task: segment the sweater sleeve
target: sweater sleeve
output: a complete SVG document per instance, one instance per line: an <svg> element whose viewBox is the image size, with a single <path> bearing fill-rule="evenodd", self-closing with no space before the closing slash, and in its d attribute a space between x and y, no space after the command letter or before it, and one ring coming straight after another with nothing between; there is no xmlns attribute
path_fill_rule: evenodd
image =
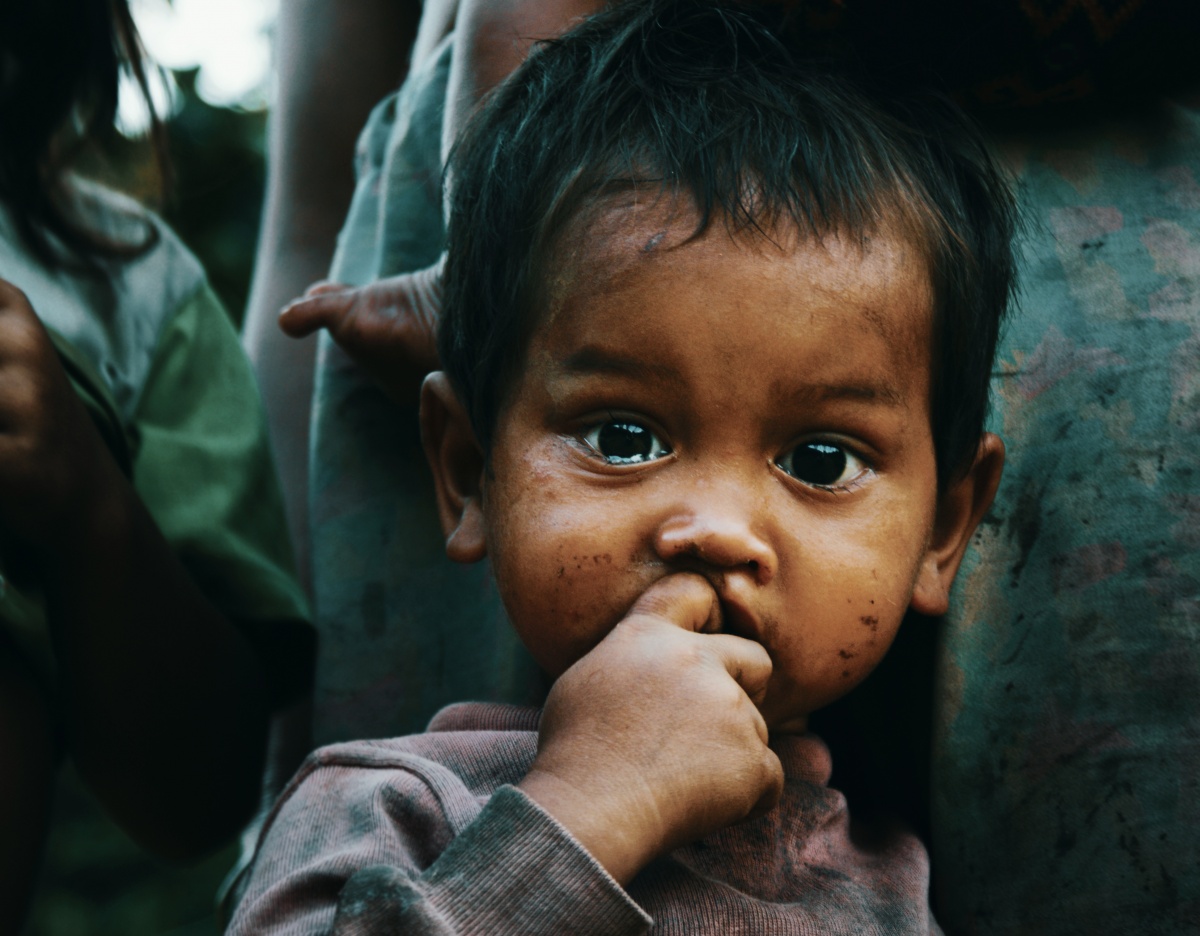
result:
<svg viewBox="0 0 1200 936"><path fill-rule="evenodd" d="M362 936L399 933L423 936L584 933L599 936L631 936L646 933L652 921L566 830L513 786L502 787L460 828L466 791L434 772L396 767L385 771L326 767L303 771L280 803L262 838L248 887L228 934L253 934Z"/></svg>

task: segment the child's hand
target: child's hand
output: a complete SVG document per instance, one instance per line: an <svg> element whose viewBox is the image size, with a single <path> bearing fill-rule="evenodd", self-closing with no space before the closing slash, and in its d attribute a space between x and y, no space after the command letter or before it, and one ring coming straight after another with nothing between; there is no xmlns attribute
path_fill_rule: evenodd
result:
<svg viewBox="0 0 1200 936"><path fill-rule="evenodd" d="M708 632L720 625L720 610L714 590L701 576L678 573L660 581L647 590L607 637L559 678L550 693L541 721L538 756L520 788L566 827L620 883L626 883L655 856L772 807L782 791L782 765L767 745L769 731L758 709L771 674L771 663L763 646L735 635Z"/></svg>
<svg viewBox="0 0 1200 936"><path fill-rule="evenodd" d="M87 509L119 472L68 379L50 339L24 294L13 285L0 279L0 529L5 537L38 551L52 551L70 538L72 529L87 516Z"/></svg>
<svg viewBox="0 0 1200 936"><path fill-rule="evenodd" d="M304 297L289 304L282 312L279 320L281 328L292 337L303 337L321 328L327 329L335 340L395 402L406 405L417 402L422 381L427 374L437 368L436 332L442 297L442 259L435 264L422 270L385 279L358 288L330 283L318 283L308 289Z"/></svg>

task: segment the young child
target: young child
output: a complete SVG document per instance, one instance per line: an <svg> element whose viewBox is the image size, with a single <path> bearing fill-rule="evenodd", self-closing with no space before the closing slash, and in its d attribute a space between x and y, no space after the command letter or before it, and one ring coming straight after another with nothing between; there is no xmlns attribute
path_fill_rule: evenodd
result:
<svg viewBox="0 0 1200 936"><path fill-rule="evenodd" d="M894 830L852 837L843 795L829 788L829 751L807 728L808 715L856 686L884 656L907 610L942 614L962 555L1000 480L1004 447L983 429L992 352L1011 286L1012 198L978 135L954 108L938 99L865 90L825 65L796 61L758 17L731 3L669 2L621 4L535 52L473 120L453 159L450 234L439 350L445 370L426 379L420 413L450 557L466 563L488 556L513 626L553 684L542 711L470 703L442 711L421 736L327 747L310 758L270 817L232 932L579 933L889 933L938 931L928 909L928 859L916 838Z"/></svg>
<svg viewBox="0 0 1200 936"><path fill-rule="evenodd" d="M69 154L112 129L122 53L139 74L138 46L126 3L107 0L58 0L5 6L0 13L0 415L0 755L0 934L20 931L45 834L54 772L65 754L113 818L141 845L169 859L191 859L233 839L259 802L270 714L302 693L311 644L304 599L292 568L281 500L253 378L233 327L195 259L164 224L132 201L71 175Z"/></svg>

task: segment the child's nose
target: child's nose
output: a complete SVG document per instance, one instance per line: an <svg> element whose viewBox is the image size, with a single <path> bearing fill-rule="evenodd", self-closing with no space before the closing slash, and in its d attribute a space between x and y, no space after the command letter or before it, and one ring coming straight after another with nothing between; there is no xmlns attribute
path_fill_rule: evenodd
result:
<svg viewBox="0 0 1200 936"><path fill-rule="evenodd" d="M755 531L748 515L728 505L722 506L710 498L705 506L684 508L668 517L656 531L655 548L660 558L668 562L714 567L725 572L743 570L760 586L773 580L778 564L777 556L766 538Z"/></svg>

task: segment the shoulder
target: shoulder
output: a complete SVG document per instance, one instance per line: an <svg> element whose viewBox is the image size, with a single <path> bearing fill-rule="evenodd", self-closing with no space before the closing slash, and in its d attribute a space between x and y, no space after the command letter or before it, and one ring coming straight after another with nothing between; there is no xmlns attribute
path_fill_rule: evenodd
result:
<svg viewBox="0 0 1200 936"><path fill-rule="evenodd" d="M355 741L323 747L309 755L268 814L257 846L249 892L266 883L296 876L331 875L345 879L359 869L381 862L419 868L429 866L479 815L496 786L480 797L446 759L446 747L437 734L388 739Z"/></svg>
<svg viewBox="0 0 1200 936"><path fill-rule="evenodd" d="M207 285L207 278L199 261L159 215L130 197L95 183L79 179L75 186L75 201L78 213L88 227L102 236L122 244L145 245L143 249L121 259L105 264L119 302L132 314L162 323L175 310Z"/></svg>
<svg viewBox="0 0 1200 936"><path fill-rule="evenodd" d="M268 825L287 824L291 815L310 823L313 809L326 813L333 801L345 816L383 805L385 813L401 807L410 817L423 812L438 814L455 835L476 819L483 803L501 786L517 783L526 774L536 752L536 731L493 725L481 729L476 722L461 722L449 731L442 725L426 733L387 739L359 740L325 746L311 753L283 792L268 820Z"/></svg>
<svg viewBox="0 0 1200 936"><path fill-rule="evenodd" d="M134 246L143 243L147 245L149 254L159 250L175 255L193 268L193 274L201 275L199 264L164 220L154 211L133 197L91 180L75 177L72 182L73 207L82 223L101 236L122 244ZM131 257L135 263L140 255L135 253Z"/></svg>
<svg viewBox="0 0 1200 936"><path fill-rule="evenodd" d="M0 204L0 262L5 276L26 293L40 319L91 364L123 421L130 422L165 328L189 302L208 293L206 276L199 262L161 218L132 199L95 183L76 180L72 192L74 209L81 222L99 236L120 243L145 246L129 255L100 261L101 276L70 264L62 268L49 268L26 247L8 208ZM213 301L213 313L224 315L219 304Z"/></svg>
<svg viewBox="0 0 1200 936"><path fill-rule="evenodd" d="M288 791L307 785L324 788L330 783L352 785L360 790L395 785L410 787L417 784L446 793L458 787L473 805L467 811L474 814L478 803L506 784L515 784L525 775L536 753L536 710L488 703L464 703L448 707L437 715L426 733L383 739L368 739L328 745L311 753L292 781Z"/></svg>
<svg viewBox="0 0 1200 936"><path fill-rule="evenodd" d="M404 738L381 741L359 741L322 748L311 754L275 803L262 828L231 930L262 933L268 920L277 931L330 931L341 888L361 870L383 865L393 868L406 879L417 876L437 859L481 808L450 772L432 760L413 753ZM285 916L305 921L304 925L279 926Z"/></svg>
<svg viewBox="0 0 1200 936"><path fill-rule="evenodd" d="M440 813L475 812L478 807L453 770L439 762L435 752L422 749L422 735L401 738L355 741L323 747L310 754L281 795L267 825L287 824L289 814L298 814L312 821L313 809L328 818L333 811L352 815L377 803L406 803L405 810L410 816L423 812Z"/></svg>

